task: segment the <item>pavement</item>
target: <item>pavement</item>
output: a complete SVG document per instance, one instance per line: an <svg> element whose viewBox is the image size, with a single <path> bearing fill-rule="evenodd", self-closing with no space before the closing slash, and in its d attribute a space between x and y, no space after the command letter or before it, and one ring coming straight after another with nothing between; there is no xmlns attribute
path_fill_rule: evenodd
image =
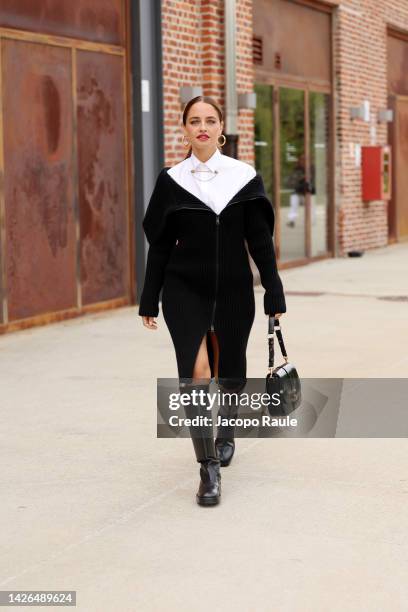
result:
<svg viewBox="0 0 408 612"><path fill-rule="evenodd" d="M199 477L190 439L156 439L156 376L176 377L176 364L171 339L160 313L157 332L144 328L134 306L12 333L0 337L0 373L1 391L0 436L1 529L0 590L77 590L77 610L84 612L239 611L274 612L407 611L408 544L406 510L408 495L408 459L405 438L239 439L233 463L222 471L222 502L214 508L201 508L194 502ZM280 321L289 355L303 377L407 377L408 367L408 243L366 252L362 258L331 259L280 272L287 298L287 312ZM262 288L256 287L257 312L248 348L248 376L263 377L266 372L266 318L262 310Z"/></svg>

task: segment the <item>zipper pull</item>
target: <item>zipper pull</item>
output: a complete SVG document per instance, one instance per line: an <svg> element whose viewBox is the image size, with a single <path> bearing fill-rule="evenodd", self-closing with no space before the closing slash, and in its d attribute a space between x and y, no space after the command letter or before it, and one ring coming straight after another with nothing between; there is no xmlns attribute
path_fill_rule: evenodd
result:
<svg viewBox="0 0 408 612"><path fill-rule="evenodd" d="M216 220L216 224L219 225L220 222L219 217L217 214Z"/></svg>

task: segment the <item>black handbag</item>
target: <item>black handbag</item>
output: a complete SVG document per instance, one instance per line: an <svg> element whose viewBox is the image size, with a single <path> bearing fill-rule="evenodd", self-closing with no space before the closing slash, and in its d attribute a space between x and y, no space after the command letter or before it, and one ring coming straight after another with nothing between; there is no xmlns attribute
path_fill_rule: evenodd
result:
<svg viewBox="0 0 408 612"><path fill-rule="evenodd" d="M268 325L269 365L266 380L266 392L271 396L274 394L279 394L280 402L276 402L276 397L268 403L267 408L269 415L274 417L285 416L289 414L299 407L301 400L301 385L298 373L294 365L289 363L285 347L279 321L270 315ZM285 363L274 368L274 332L275 328L280 347Z"/></svg>

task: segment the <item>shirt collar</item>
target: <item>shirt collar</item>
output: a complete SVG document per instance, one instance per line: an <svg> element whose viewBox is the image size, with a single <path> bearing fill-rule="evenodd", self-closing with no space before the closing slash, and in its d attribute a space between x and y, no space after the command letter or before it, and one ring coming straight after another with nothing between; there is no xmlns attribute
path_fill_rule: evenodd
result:
<svg viewBox="0 0 408 612"><path fill-rule="evenodd" d="M191 160L195 170L199 165L203 165L209 168L213 172L218 169L221 160L222 154L217 147L217 149L213 154L206 162L202 162L195 156L193 152L191 154Z"/></svg>

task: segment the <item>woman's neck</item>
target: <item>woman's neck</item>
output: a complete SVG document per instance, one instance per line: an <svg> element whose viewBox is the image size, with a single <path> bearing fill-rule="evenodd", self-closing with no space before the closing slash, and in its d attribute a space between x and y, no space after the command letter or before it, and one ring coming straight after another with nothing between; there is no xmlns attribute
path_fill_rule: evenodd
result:
<svg viewBox="0 0 408 612"><path fill-rule="evenodd" d="M204 163L210 159L214 153L215 153L216 149L213 150L208 152L209 151L194 151L194 148L192 151L195 156L198 159L203 163Z"/></svg>

